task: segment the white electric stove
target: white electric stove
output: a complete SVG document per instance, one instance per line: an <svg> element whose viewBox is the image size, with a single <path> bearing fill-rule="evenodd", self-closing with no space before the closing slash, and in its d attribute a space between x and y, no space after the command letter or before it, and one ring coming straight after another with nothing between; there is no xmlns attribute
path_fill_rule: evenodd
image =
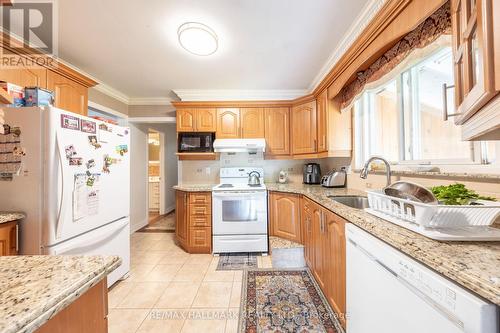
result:
<svg viewBox="0 0 500 333"><path fill-rule="evenodd" d="M212 189L213 240L213 253L254 252L268 252L267 193L265 185L263 184L264 172L262 168L246 167L248 168L220 168L220 184ZM248 175L252 172L259 172L261 185L248 185Z"/></svg>

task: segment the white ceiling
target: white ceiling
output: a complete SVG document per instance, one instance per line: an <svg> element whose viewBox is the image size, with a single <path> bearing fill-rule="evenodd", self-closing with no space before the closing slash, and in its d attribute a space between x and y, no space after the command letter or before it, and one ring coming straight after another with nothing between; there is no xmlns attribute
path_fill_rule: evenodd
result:
<svg viewBox="0 0 500 333"><path fill-rule="evenodd" d="M172 90L181 89L211 91L221 89L262 91L274 90L300 92L310 88L318 74L362 10L368 0L152 0L145 1L128 0L59 0L59 57L131 98L170 97ZM180 47L177 41L177 28L186 21L198 21L208 25L215 30L219 38L219 49L213 56L199 57L190 54Z"/></svg>

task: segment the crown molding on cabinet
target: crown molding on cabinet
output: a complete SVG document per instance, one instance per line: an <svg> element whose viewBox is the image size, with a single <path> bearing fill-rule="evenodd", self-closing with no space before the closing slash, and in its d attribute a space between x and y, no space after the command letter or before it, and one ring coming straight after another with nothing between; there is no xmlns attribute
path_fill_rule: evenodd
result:
<svg viewBox="0 0 500 333"><path fill-rule="evenodd" d="M269 101L293 100L307 94L307 90L300 89L290 90L228 90L220 89L210 90L188 89L174 89L173 92L183 101L260 101L264 100Z"/></svg>
<svg viewBox="0 0 500 333"><path fill-rule="evenodd" d="M315 77L309 86L308 92L312 93L322 82L341 58L352 45L379 11L387 0L370 0L364 7L347 32L341 41L329 57L319 72Z"/></svg>

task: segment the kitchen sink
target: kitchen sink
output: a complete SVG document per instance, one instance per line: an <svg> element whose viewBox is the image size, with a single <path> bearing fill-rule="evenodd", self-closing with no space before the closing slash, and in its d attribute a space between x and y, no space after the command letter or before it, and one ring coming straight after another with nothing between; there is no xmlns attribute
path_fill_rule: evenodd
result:
<svg viewBox="0 0 500 333"><path fill-rule="evenodd" d="M368 208L369 206L368 200L366 197L362 196L329 196L331 199L341 204L351 207L351 208L360 209Z"/></svg>

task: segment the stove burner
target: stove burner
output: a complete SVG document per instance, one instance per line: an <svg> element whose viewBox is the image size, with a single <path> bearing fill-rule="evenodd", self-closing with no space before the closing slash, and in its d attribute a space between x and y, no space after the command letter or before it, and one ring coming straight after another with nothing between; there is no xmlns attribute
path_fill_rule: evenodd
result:
<svg viewBox="0 0 500 333"><path fill-rule="evenodd" d="M261 187L261 184L250 184L247 186L252 187Z"/></svg>
<svg viewBox="0 0 500 333"><path fill-rule="evenodd" d="M223 184L219 185L219 188L230 188L235 187L231 184Z"/></svg>

